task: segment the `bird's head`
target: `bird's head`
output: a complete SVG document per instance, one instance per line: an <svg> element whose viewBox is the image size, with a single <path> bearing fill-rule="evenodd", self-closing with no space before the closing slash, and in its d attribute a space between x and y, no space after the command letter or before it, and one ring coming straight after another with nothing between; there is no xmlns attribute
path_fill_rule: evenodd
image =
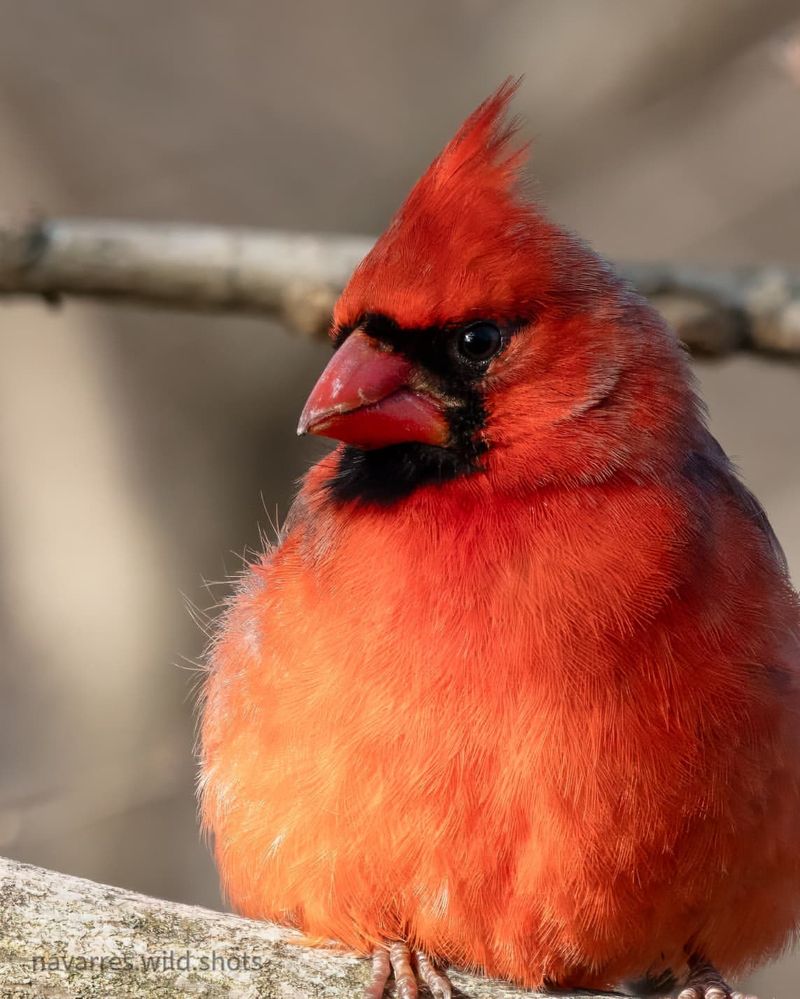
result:
<svg viewBox="0 0 800 999"><path fill-rule="evenodd" d="M527 150L513 144L514 128L503 117L517 84L508 81L467 119L457 134L420 179L389 226L355 272L336 305L332 333L335 352L308 399L298 429L342 442L330 460L326 489L338 501L392 503L422 489L486 486L517 494L544 482L599 481L628 465L641 475L655 470L667 442L682 431L695 404L679 345L651 307L634 293L580 240L550 222L519 190L519 172Z"/></svg>

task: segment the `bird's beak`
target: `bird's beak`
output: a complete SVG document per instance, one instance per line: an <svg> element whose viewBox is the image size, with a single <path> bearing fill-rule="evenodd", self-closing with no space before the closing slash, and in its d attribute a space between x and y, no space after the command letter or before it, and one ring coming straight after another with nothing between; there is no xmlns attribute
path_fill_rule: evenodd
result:
<svg viewBox="0 0 800 999"><path fill-rule="evenodd" d="M371 339L362 331L354 331L334 354L310 394L299 420L298 435L310 433L339 440L362 449L372 449L400 443L416 442L441 446L446 443L449 431L444 412L434 399L410 388L409 381L415 368L412 362Z"/></svg>

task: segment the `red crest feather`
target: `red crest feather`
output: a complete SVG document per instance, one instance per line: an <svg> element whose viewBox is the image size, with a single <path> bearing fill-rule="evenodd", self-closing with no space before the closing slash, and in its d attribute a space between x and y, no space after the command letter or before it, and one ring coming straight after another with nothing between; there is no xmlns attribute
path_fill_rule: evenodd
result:
<svg viewBox="0 0 800 999"><path fill-rule="evenodd" d="M520 79L509 78L468 117L454 137L432 164L419 186L426 180L432 185L483 185L511 193L527 154L527 145L514 148L511 143L518 129L517 120L504 120L510 103L520 84Z"/></svg>
<svg viewBox="0 0 800 999"><path fill-rule="evenodd" d="M518 190L519 173L527 154L527 145L515 145L516 124L505 119L508 106L520 82L510 78L469 116L457 133L416 184L391 223L354 274L335 309L336 326L355 325L365 313L382 313L405 327L430 327L482 316L516 318L524 315L546 299L556 276L561 280L570 263L580 261L582 273L587 274L587 259L595 260L579 241L557 229Z"/></svg>

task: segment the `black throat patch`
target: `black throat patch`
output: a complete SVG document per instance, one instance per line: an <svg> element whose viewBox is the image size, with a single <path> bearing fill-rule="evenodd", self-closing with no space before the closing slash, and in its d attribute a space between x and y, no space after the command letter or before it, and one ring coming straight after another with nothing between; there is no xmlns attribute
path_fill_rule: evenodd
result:
<svg viewBox="0 0 800 999"><path fill-rule="evenodd" d="M390 319L381 315L370 315L362 318L357 325L370 336L406 356L432 377L439 395L448 400L446 414L451 437L446 448L418 443L405 443L369 450L362 450L350 445L340 446L336 471L326 484L326 489L333 500L340 502L356 501L388 505L409 495L420 486L445 483L463 475L473 474L482 469L481 458L489 448L482 435L486 420L486 412L477 374L454 369L450 356L452 330L445 328L408 329L399 327ZM337 331L337 346L343 342L353 329Z"/></svg>

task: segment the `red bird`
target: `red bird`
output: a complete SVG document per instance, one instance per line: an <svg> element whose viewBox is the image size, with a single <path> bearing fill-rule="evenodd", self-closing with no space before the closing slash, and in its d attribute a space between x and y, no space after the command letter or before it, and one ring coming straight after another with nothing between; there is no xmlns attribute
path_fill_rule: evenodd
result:
<svg viewBox="0 0 800 999"><path fill-rule="evenodd" d="M275 920L374 957L369 997L381 996L392 965L400 996L416 997L420 978L438 998L451 995L444 965L464 966L526 986L605 987L618 981L665 993L680 982L684 999L731 997L722 979L779 952L791 939L800 918L800 605L767 519L708 430L683 350L656 311L580 241L551 222L516 190L523 155L502 119L515 85L508 83L478 108L418 182L390 226L355 272L336 306L332 334L335 353L308 400L299 429L341 442L306 477L277 545L247 571L216 635L207 680L202 732L202 809L228 898L246 916Z"/></svg>

